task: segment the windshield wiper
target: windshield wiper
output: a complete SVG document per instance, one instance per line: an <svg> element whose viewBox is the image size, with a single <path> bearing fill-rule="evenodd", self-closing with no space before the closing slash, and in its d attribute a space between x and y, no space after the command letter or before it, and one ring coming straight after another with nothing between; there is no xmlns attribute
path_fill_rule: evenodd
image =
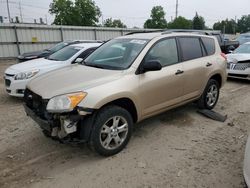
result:
<svg viewBox="0 0 250 188"><path fill-rule="evenodd" d="M49 57L47 58L48 60L59 61L58 59L50 58Z"/></svg>
<svg viewBox="0 0 250 188"><path fill-rule="evenodd" d="M100 65L94 64L87 64L85 63L84 65L92 67L104 69L104 67Z"/></svg>
<svg viewBox="0 0 250 188"><path fill-rule="evenodd" d="M102 69L115 70L122 70L122 68L118 67L111 66L107 65L103 65L99 64L89 63L85 61L82 62L83 65L93 67Z"/></svg>

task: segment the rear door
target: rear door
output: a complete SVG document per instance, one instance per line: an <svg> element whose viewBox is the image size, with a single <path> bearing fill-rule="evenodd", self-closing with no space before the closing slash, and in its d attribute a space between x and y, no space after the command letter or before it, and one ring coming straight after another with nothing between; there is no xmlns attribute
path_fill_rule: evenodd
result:
<svg viewBox="0 0 250 188"><path fill-rule="evenodd" d="M207 73L208 59L204 58L205 55L206 57L206 51L201 41L200 37L194 37L187 36L183 37L179 37L178 40L180 46L181 52L181 59L183 63L184 78L183 87L183 100L186 100L194 98L200 95L202 90L203 90L203 86L207 79Z"/></svg>

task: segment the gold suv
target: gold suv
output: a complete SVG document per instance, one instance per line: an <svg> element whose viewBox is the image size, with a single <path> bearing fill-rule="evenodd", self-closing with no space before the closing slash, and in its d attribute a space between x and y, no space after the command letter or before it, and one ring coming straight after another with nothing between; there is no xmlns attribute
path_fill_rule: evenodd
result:
<svg viewBox="0 0 250 188"><path fill-rule="evenodd" d="M25 92L25 109L27 114L38 123L46 136L52 137L64 142L86 142L98 153L106 156L113 155L119 152L127 145L132 133L132 128L135 123L165 111L196 100L200 108L213 109L219 99L219 91L226 81L226 63L225 56L221 52L220 47L216 39L210 36L187 33L163 32L137 33L116 38L105 43L94 52L83 62L64 68L44 74L30 81Z"/></svg>

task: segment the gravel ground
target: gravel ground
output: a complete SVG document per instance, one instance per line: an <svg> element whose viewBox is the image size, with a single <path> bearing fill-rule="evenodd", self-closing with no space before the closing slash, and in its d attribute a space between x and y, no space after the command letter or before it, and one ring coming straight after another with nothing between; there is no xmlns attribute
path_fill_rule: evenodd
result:
<svg viewBox="0 0 250 188"><path fill-rule="evenodd" d="M132 138L126 149L114 156L106 158L99 156L91 151L84 145L74 145L61 144L45 137L34 121L25 115L22 105L22 100L8 96L4 90L3 71L15 61L1 61L0 66L0 187L4 188L21 187L51 187L55 188L84 187L134 187L138 188L161 187L210 187L217 188L244 187L242 171L242 167L245 144L250 127L250 83L245 81L229 80L222 90L220 98L215 110L220 113L228 115L228 119L223 123L207 119L196 112L197 108L193 103L170 111L144 121L136 125Z"/></svg>

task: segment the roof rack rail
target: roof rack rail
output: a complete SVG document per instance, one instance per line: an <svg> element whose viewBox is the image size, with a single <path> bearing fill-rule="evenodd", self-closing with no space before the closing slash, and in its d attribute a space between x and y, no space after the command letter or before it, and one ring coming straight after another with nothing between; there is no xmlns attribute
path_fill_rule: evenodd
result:
<svg viewBox="0 0 250 188"><path fill-rule="evenodd" d="M214 30L199 30L183 29L171 29L167 30L161 34L168 34L172 32L181 32L186 33L184 32L189 33L187 32L192 33L193 33L205 35L211 35L216 33L220 33L220 31Z"/></svg>
<svg viewBox="0 0 250 188"><path fill-rule="evenodd" d="M156 29L158 30L153 30L147 31L149 30L138 31L130 32L124 35L140 34L141 33L151 33L158 32L162 32L166 31L166 29L162 30L164 29Z"/></svg>

